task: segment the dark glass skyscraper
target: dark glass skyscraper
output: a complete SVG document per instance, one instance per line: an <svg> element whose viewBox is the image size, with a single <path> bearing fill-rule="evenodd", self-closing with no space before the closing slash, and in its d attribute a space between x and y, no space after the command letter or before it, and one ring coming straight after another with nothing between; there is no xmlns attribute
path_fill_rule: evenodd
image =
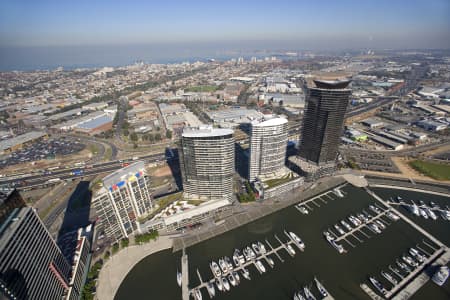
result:
<svg viewBox="0 0 450 300"><path fill-rule="evenodd" d="M316 87L309 88L307 97L307 101L304 115L302 132L299 150L299 156L308 161L320 165L328 164L335 161L337 156L340 139L342 133L344 117L348 104L351 91L348 87L350 80L340 81L330 81L314 80Z"/></svg>

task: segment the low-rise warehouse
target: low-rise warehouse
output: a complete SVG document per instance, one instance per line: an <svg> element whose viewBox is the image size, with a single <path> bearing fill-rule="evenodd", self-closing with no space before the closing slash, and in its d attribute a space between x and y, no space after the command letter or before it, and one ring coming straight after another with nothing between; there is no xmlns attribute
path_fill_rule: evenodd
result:
<svg viewBox="0 0 450 300"><path fill-rule="evenodd" d="M29 132L22 135L19 135L15 137L1 141L0 142L0 153L10 153L12 152L20 149L27 145L31 144L37 141L44 139L48 137L47 133L43 132L32 131L34 132Z"/></svg>

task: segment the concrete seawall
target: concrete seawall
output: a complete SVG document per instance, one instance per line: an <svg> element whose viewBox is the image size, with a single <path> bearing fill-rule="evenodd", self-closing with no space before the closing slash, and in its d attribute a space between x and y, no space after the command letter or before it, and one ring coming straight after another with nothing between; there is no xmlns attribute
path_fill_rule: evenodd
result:
<svg viewBox="0 0 450 300"><path fill-rule="evenodd" d="M112 300L114 297L122 282L126 276L137 263L149 255L172 247L172 238L165 236L160 236L157 240L141 245L131 246L121 250L107 260L100 271L96 296L96 299L101 300Z"/></svg>

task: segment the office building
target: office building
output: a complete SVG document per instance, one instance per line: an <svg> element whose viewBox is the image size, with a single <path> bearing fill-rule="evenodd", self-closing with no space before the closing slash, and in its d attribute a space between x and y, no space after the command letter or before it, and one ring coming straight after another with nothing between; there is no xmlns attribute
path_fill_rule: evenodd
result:
<svg viewBox="0 0 450 300"><path fill-rule="evenodd" d="M138 229L138 218L146 215L152 207L150 188L150 180L145 171L144 162L138 161L109 175L103 179L102 187L94 196L93 204L99 217L100 224L104 231L106 236L113 240L117 241L126 237L134 231Z"/></svg>
<svg viewBox="0 0 450 300"><path fill-rule="evenodd" d="M233 191L234 157L234 145L233 130L229 129L220 129L209 126L201 126L197 128L185 128L182 134L181 145L181 158L180 163L183 182L184 197L188 199L209 200L227 200L231 202Z"/></svg>
<svg viewBox="0 0 450 300"><path fill-rule="evenodd" d="M0 226L0 299L65 299L70 286L71 265L67 261L32 207L25 207L23 202L18 201L17 195L13 191L11 199L8 195L0 198L1 216L2 222Z"/></svg>
<svg viewBox="0 0 450 300"><path fill-rule="evenodd" d="M275 177L281 172L283 172L285 164L287 143L287 120L279 117L266 117L261 120L256 120L251 123L250 134L250 146L249 169L249 179L252 183L258 177L266 178Z"/></svg>
<svg viewBox="0 0 450 300"><path fill-rule="evenodd" d="M344 115L345 115L351 91L348 87L350 80L336 81L330 81L314 80L315 86L308 89L307 102L303 120L303 125L299 151L300 158L308 162L319 166L333 164L336 160L338 152L338 148L343 129Z"/></svg>

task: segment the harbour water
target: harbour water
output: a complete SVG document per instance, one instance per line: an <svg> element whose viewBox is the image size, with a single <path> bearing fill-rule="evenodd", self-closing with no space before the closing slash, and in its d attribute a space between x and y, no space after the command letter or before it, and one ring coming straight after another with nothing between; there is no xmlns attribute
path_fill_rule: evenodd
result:
<svg viewBox="0 0 450 300"><path fill-rule="evenodd" d="M279 244L274 237L275 233L282 241L287 241L287 237L283 234L283 230L293 231L302 238L306 245L305 252L298 251L293 259L283 250L279 252L283 259L284 263L272 254L275 265L272 270L265 262L267 272L261 275L253 266L249 267L251 282L242 278L239 286L231 288L229 292L216 292L216 299L272 299L292 299L294 292L306 285L312 285L313 277L317 276L335 299L370 299L360 287L360 283L368 283L368 275L375 275L386 287L390 287L388 282L379 274L381 270L388 271L388 265L394 263L396 259L410 247L426 242L433 244L404 221L393 222L380 234L369 233L370 238L363 238L362 243L351 237L350 241L355 247L342 242L348 253L340 254L325 241L322 232L350 214L358 212L377 202L363 190L347 185L343 190L346 195L343 199L329 193L333 200L326 196L309 205L313 210L305 216L292 206L244 226L188 248L186 251L189 256L189 284L191 288L199 284L197 268L204 280L212 278L209 262L224 256L231 256L235 248L241 249L255 241L263 241L267 239L274 246ZM116 295L115 300L144 299L181 299L181 291L176 282L176 271L181 269L180 262L181 252L173 253L170 249L147 257L137 264L125 278ZM399 194L405 199L433 201L441 205L450 203L450 198L439 196L398 190L372 189L384 199ZM448 246L450 242L450 221L418 220L418 223ZM442 288L429 283L411 299L450 299L450 280ZM205 288L202 299L209 299ZM318 291L313 287L312 291L318 297ZM408 212L399 209L409 217Z"/></svg>

